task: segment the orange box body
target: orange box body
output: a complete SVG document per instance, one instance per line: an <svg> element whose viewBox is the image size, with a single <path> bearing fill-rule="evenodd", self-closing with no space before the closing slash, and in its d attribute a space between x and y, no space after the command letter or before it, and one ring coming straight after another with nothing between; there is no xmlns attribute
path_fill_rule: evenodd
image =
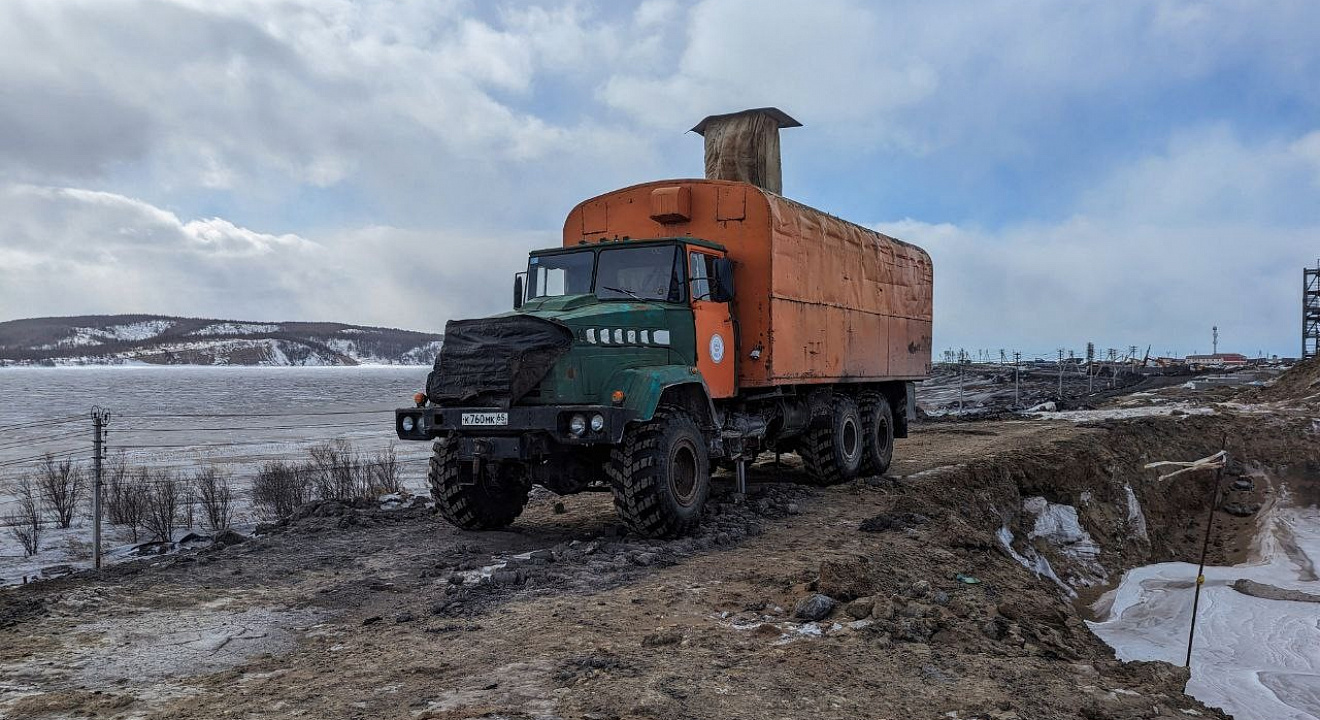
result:
<svg viewBox="0 0 1320 720"><path fill-rule="evenodd" d="M736 293L732 311L737 325L737 383L742 388L797 384L927 379L931 368L933 271L930 256L920 248L741 182L686 179L658 181L621 189L580 203L565 219L564 245L568 247L624 237L642 239L686 236L722 244L733 262ZM759 359L750 356L759 347Z"/></svg>

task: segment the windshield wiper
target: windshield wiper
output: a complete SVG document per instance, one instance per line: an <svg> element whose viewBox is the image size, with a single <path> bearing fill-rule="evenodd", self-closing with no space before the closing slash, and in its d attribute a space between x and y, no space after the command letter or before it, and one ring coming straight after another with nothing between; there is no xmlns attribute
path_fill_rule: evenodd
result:
<svg viewBox="0 0 1320 720"><path fill-rule="evenodd" d="M645 300L630 290L606 286L602 286L602 289L609 291L626 294L632 298L639 301Z"/></svg>

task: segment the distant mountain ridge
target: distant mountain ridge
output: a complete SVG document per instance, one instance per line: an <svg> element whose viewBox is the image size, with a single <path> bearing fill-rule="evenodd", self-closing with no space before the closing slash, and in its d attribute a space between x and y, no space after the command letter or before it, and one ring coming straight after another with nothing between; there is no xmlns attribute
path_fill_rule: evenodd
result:
<svg viewBox="0 0 1320 720"><path fill-rule="evenodd" d="M29 365L51 366L140 364L188 365L298 366L382 364L397 365L431 365L439 351L443 335L388 328L312 322L259 322L152 315L95 315L91 316L35 318L0 322L0 366Z"/></svg>

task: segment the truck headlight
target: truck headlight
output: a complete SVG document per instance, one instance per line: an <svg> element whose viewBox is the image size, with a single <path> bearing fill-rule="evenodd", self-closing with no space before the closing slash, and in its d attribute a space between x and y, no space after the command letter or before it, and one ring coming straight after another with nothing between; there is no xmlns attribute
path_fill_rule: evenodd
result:
<svg viewBox="0 0 1320 720"><path fill-rule="evenodd" d="M605 425L605 420L602 414L596 414L592 416L590 423L590 427L593 432L598 432L602 431Z"/></svg>
<svg viewBox="0 0 1320 720"><path fill-rule="evenodd" d="M411 416L404 416L401 421L401 428L406 433L412 432L415 426L415 419Z"/></svg>
<svg viewBox="0 0 1320 720"><path fill-rule="evenodd" d="M587 424L586 418L580 414L574 414L570 420L569 425L569 429L572 434L576 436L580 436L584 434L586 430Z"/></svg>

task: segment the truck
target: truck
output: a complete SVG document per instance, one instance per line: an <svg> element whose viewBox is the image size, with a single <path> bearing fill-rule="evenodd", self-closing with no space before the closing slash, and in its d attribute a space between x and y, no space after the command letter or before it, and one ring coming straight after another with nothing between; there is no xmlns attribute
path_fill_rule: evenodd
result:
<svg viewBox="0 0 1320 720"><path fill-rule="evenodd" d="M797 453L810 482L827 485L887 472L896 438L906 438L915 413L914 386L931 372L933 266L928 254L916 246L782 197L778 132L800 124L776 108L761 108L708 117L693 129L706 139L706 178L649 181L582 201L566 216L561 246L531 252L525 271L514 275L513 311L491 317L448 321L436 364L411 406L395 410L395 430L401 440L434 442L427 479L439 514L462 529L491 531L514 523L536 484L561 495L592 491L611 492L621 521L641 536L670 539L695 530L711 491L712 468L733 470L738 493L745 493L745 466L762 452Z"/></svg>

